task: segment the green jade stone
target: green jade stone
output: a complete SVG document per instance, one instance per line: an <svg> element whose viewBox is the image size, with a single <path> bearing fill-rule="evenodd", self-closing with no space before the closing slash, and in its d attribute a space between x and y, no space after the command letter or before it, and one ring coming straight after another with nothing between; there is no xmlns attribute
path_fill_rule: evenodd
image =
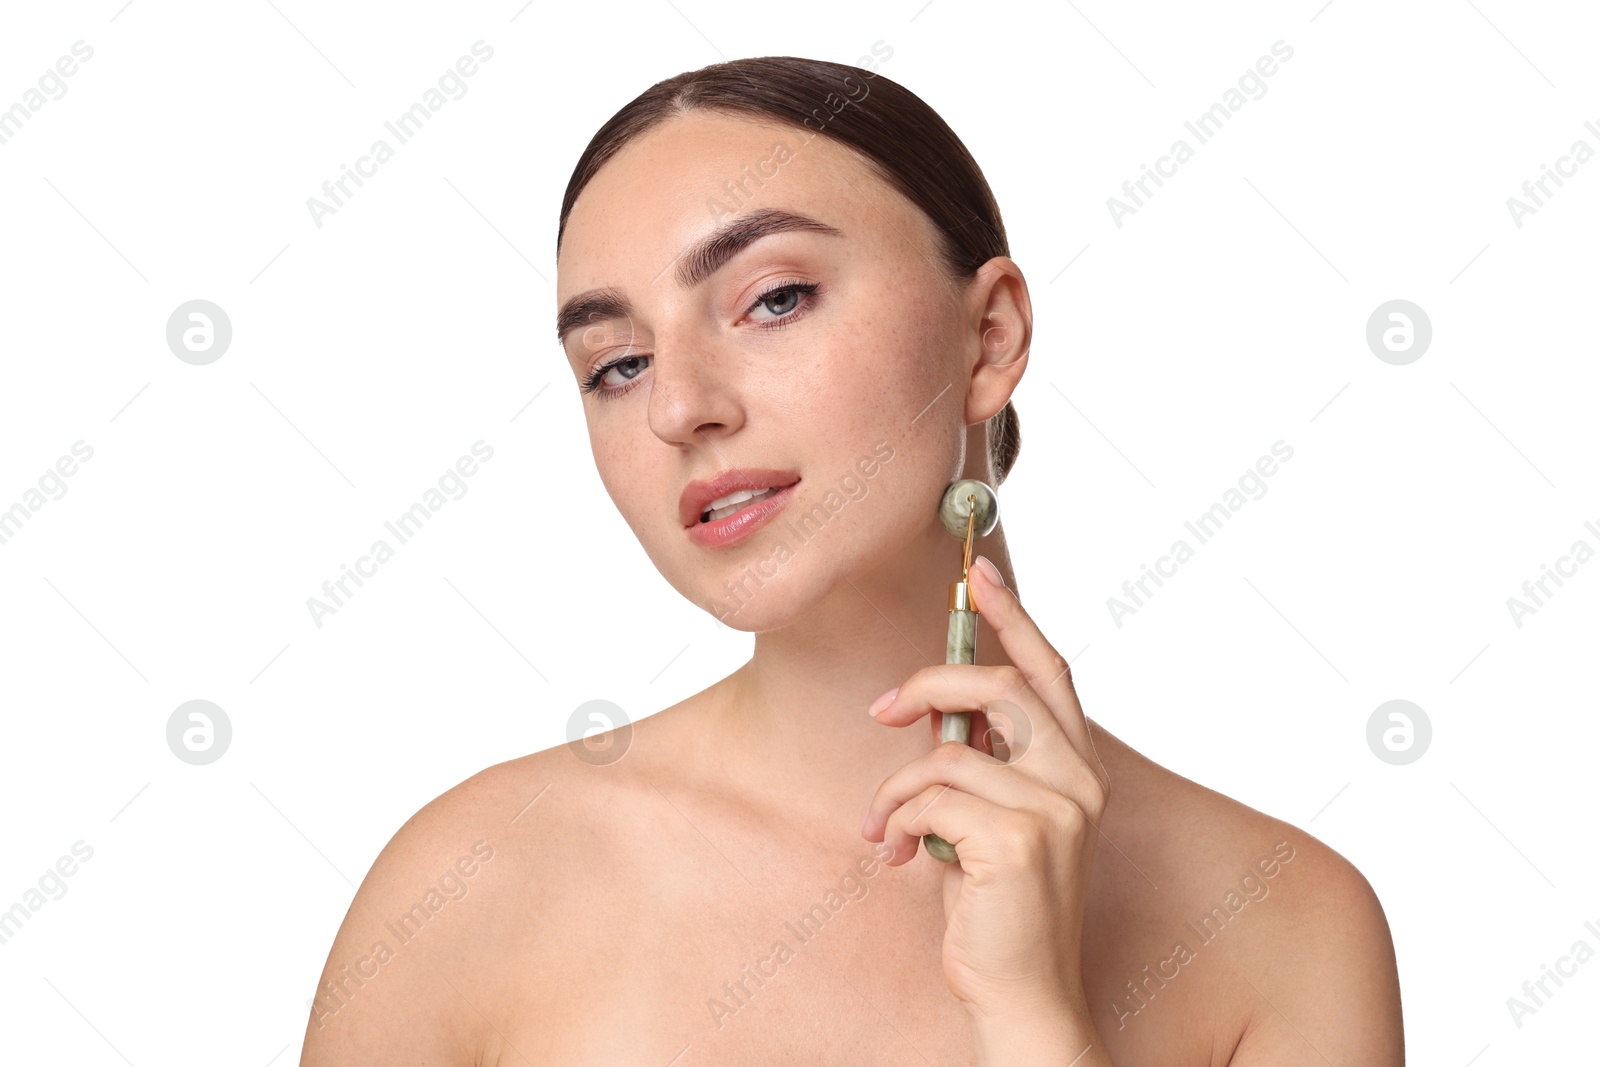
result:
<svg viewBox="0 0 1600 1067"><path fill-rule="evenodd" d="M954 664L959 663L970 664L975 663L976 613L965 610L950 611L947 635L947 663ZM970 736L970 712L945 712L942 717L941 730L941 743L953 740L966 744ZM944 863L957 862L955 847L938 835L930 833L923 836L924 846L930 855Z"/></svg>

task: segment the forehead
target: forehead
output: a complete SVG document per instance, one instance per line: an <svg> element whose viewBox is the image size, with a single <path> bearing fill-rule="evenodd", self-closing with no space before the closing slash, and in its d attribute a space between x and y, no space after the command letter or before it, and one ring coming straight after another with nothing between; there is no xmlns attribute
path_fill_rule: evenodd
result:
<svg viewBox="0 0 1600 1067"><path fill-rule="evenodd" d="M569 214L558 259L558 300L592 287L671 284L672 275L664 270L694 241L740 215L756 209L782 208L809 215L844 231L852 242L893 239L908 254L926 254L932 223L880 177L871 163L848 147L812 129L701 110L674 117L635 138L602 166L579 196Z"/></svg>

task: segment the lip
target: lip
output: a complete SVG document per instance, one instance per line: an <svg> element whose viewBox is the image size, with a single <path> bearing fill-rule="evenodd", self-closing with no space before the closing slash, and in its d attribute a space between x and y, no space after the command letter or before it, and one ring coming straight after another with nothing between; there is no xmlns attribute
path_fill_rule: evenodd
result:
<svg viewBox="0 0 1600 1067"><path fill-rule="evenodd" d="M735 469L724 472L709 480L691 482L680 496L680 519L691 539L705 547L718 547L739 541L787 503L800 479L797 472L773 469ZM753 490L772 486L776 489L771 496L723 519L707 523L700 522L700 517L711 502L739 490Z"/></svg>
<svg viewBox="0 0 1600 1067"><path fill-rule="evenodd" d="M697 522L687 530L690 539L704 548L718 548L730 546L743 540L784 507L795 494L796 483L774 491L770 496L723 519L705 523Z"/></svg>

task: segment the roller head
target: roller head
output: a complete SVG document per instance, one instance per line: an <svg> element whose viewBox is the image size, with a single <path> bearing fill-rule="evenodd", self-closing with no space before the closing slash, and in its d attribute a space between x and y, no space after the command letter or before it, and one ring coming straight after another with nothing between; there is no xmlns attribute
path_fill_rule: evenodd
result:
<svg viewBox="0 0 1600 1067"><path fill-rule="evenodd" d="M998 522L998 502L995 492L987 484L975 479L962 479L951 484L942 497L939 514L942 525L955 538L965 540L968 527L969 494L974 498L969 506L974 509L973 536L977 538L989 534Z"/></svg>

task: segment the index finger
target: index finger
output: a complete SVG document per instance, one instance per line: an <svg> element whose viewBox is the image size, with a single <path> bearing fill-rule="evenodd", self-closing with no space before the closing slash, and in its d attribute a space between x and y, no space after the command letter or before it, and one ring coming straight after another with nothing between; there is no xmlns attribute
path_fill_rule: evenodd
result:
<svg viewBox="0 0 1600 1067"><path fill-rule="evenodd" d="M996 633L1009 659L1049 708L1058 723L1084 758L1099 763L1071 677L1070 665L1045 637L1024 609L1015 593L1006 586L991 561L982 555L975 557L968 579L976 578L973 598L982 616Z"/></svg>

